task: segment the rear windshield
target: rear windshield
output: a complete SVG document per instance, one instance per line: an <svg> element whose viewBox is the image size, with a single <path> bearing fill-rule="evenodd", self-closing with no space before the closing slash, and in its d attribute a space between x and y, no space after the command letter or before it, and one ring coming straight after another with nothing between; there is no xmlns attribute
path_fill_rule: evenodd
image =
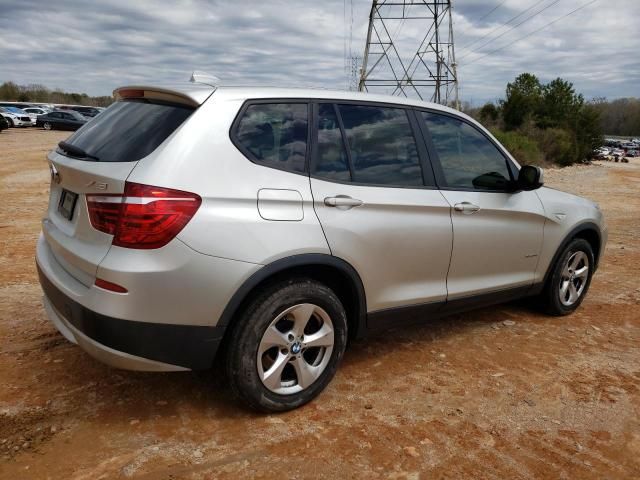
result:
<svg viewBox="0 0 640 480"><path fill-rule="evenodd" d="M90 161L113 162L122 162L137 161L151 153L192 114L195 108L182 105L156 102L145 100L127 100L114 103L71 136L66 142L84 151L86 156L77 158ZM68 155L65 151L59 148L57 152Z"/></svg>

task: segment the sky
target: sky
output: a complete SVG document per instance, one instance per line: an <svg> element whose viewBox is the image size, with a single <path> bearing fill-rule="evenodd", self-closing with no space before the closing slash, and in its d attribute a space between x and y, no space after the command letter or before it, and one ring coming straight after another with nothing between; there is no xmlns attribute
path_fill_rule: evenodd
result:
<svg viewBox="0 0 640 480"><path fill-rule="evenodd" d="M118 86L135 83L154 84L188 80L193 70L207 71L221 78L224 84L303 86L344 89L349 85L344 56L364 54L371 0L240 0L230 1L180 0L168 2L145 0L0 0L0 81L39 85L95 95L108 95ZM476 105L504 97L506 83L527 70L546 82L559 76L572 82L586 98L640 96L640 2L635 0L600 0L520 41L519 39L591 0L453 0L453 22L461 100ZM403 60L412 57L429 21L406 21L396 39ZM538 15L507 32L511 27L540 11ZM527 12L504 27L504 23L530 8ZM395 32L398 24L390 23L389 30Z"/></svg>

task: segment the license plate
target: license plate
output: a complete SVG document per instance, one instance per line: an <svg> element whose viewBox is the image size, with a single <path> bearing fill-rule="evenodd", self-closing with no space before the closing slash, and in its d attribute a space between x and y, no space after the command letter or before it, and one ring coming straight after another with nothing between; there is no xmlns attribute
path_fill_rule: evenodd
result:
<svg viewBox="0 0 640 480"><path fill-rule="evenodd" d="M63 189L58 207L58 210L65 219L71 220L73 216L74 211L78 196L76 193Z"/></svg>

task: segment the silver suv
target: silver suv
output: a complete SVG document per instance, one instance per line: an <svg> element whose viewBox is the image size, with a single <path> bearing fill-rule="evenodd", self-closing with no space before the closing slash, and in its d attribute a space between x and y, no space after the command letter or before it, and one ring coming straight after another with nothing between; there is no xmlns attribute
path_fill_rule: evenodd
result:
<svg viewBox="0 0 640 480"><path fill-rule="evenodd" d="M443 106L387 96L313 90L216 87L193 83L173 87L129 86L115 90L116 102L47 155L51 171L50 202L37 246L37 261L47 314L60 332L94 357L115 367L137 370L169 371L210 368L217 356L224 363L231 389L250 406L267 412L296 408L318 395L334 375L349 341L379 330L526 296L536 296L540 305L552 315L565 315L577 308L585 296L608 235L599 206L580 197L543 187L540 168L520 166L487 130L466 115Z"/></svg>

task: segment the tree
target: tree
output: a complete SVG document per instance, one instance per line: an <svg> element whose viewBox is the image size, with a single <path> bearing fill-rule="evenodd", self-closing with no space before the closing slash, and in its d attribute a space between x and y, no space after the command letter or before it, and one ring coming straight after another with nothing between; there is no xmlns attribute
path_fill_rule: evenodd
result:
<svg viewBox="0 0 640 480"><path fill-rule="evenodd" d="M559 77L543 86L535 75L524 73L507 85L506 98L502 103L502 118L506 130L516 131L501 137L515 149L521 157L534 162L542 154L547 161L563 165L568 165L590 158L594 148L600 145L602 141L601 113L605 108L606 103L602 102L586 104L582 95L575 92L573 84ZM491 107L484 106L480 113L480 117L491 115ZM525 141L527 137L538 145L538 151ZM623 121L616 117L616 124ZM640 123L640 108L638 118ZM626 124L633 123L625 120Z"/></svg>
<svg viewBox="0 0 640 480"><path fill-rule="evenodd" d="M502 114L506 130L513 130L521 127L524 123L526 118L534 115L539 104L542 93L542 88L538 79L535 75L528 73L524 73L517 76L513 83L508 83L506 90L506 98L502 104Z"/></svg>
<svg viewBox="0 0 640 480"><path fill-rule="evenodd" d="M492 103L487 103L480 109L479 114L480 120L486 123L496 124L500 113L497 107Z"/></svg>
<svg viewBox="0 0 640 480"><path fill-rule="evenodd" d="M18 85L12 82L5 82L0 87L0 100L13 101L47 103L72 104L102 106L107 106L114 102L112 96L91 97L84 93L67 93L57 89L52 91L42 85L35 84L25 85Z"/></svg>
<svg viewBox="0 0 640 480"><path fill-rule="evenodd" d="M577 115L584 104L584 100L582 96L575 93L572 83L565 81L559 77L542 87L542 98L536 116L536 123L541 128L569 128L574 127Z"/></svg>

